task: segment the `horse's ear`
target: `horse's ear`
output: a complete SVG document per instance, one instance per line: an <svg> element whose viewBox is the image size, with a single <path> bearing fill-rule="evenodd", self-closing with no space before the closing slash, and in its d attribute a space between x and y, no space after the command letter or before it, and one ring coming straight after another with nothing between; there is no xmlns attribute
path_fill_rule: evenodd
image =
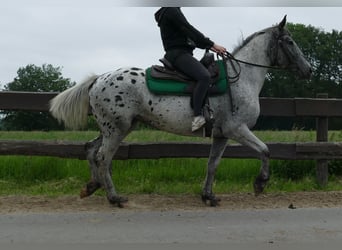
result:
<svg viewBox="0 0 342 250"><path fill-rule="evenodd" d="M285 27L287 15L285 15L282 21L279 23L278 28L281 30Z"/></svg>

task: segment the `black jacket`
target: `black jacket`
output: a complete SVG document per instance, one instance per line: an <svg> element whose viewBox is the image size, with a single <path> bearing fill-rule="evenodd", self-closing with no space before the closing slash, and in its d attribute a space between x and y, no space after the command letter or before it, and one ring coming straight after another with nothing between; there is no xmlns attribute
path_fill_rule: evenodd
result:
<svg viewBox="0 0 342 250"><path fill-rule="evenodd" d="M155 12L155 18L160 28L161 35L163 43L164 50L167 52L173 50L184 50L192 52L196 47L203 49L210 49L215 43L206 37L189 23L181 11L179 7L164 7Z"/></svg>

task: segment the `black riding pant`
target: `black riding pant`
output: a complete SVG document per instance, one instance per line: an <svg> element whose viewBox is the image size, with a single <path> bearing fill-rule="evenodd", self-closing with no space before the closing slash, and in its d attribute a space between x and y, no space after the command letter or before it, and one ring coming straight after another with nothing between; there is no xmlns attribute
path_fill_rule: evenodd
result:
<svg viewBox="0 0 342 250"><path fill-rule="evenodd" d="M172 63L175 68L188 76L193 79L197 81L194 91L193 96L193 102L194 116L198 116L202 114L202 108L204 101L206 95L209 87L210 79L210 75L207 69L195 58L189 53L183 53L176 58Z"/></svg>

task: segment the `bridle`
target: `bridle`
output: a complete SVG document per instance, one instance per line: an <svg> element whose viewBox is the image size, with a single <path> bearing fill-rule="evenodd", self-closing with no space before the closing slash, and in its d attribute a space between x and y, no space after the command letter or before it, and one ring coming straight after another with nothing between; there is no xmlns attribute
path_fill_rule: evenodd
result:
<svg viewBox="0 0 342 250"><path fill-rule="evenodd" d="M249 62L235 58L234 55L227 51L223 54L217 54L217 58L219 59L221 57L226 67L228 63L233 67L231 67L236 74L237 75L231 76L230 76L225 72L228 79L231 80L230 83L233 83L239 80L239 77L241 73L241 67L240 63L243 64L255 67L271 69L276 70L284 70L285 68L277 65L277 59L278 55L279 47L283 48L282 43L283 42L284 42L283 38L289 35L285 34L274 34L275 38L274 37L275 42L273 42L272 46L271 44L269 50L274 52L269 52L271 54L271 65L265 65ZM286 57L290 57L287 53L283 50ZM237 68L233 62L232 61L236 62Z"/></svg>
<svg viewBox="0 0 342 250"><path fill-rule="evenodd" d="M279 47L283 48L282 43L284 42L283 38L289 35L286 34L273 34L274 38L273 42L270 45L269 52L271 59L271 65L265 65L254 63L249 62L235 58L233 54L226 52L223 54L217 54L218 59L221 57L224 64L224 69L227 81L227 87L228 87L227 91L230 98L231 110L233 116L235 113L235 108L230 87L230 84L234 83L238 81L241 73L241 64L250 65L248 66L278 70L283 70L286 68L278 66L278 55ZM235 73L233 76L229 76L227 70L228 62ZM285 56L289 59L290 57L287 52L283 50ZM236 63L234 65L233 61Z"/></svg>

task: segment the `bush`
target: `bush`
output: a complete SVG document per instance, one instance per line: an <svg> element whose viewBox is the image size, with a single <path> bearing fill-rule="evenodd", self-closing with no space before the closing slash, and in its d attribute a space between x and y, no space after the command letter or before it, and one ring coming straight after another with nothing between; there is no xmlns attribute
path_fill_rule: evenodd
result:
<svg viewBox="0 0 342 250"><path fill-rule="evenodd" d="M342 176L342 160L333 160L328 162L330 163L328 164L329 168L329 175Z"/></svg>
<svg viewBox="0 0 342 250"><path fill-rule="evenodd" d="M272 160L270 163L271 174L276 177L289 180L299 180L303 178L311 176L315 176L315 170L316 162L313 160L298 161L276 160Z"/></svg>

